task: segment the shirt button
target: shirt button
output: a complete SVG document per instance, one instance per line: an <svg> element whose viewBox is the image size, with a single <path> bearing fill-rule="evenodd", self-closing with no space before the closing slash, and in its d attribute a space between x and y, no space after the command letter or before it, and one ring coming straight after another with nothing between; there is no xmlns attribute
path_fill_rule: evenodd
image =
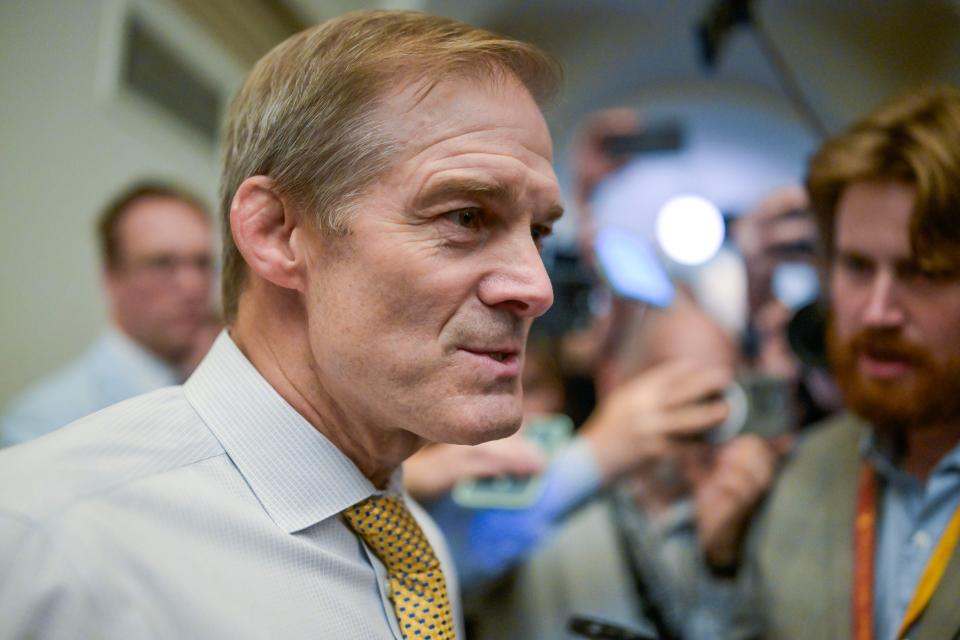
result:
<svg viewBox="0 0 960 640"><path fill-rule="evenodd" d="M928 549L931 544L931 538L926 532L921 530L914 534L913 539L913 544L917 547L924 549Z"/></svg>

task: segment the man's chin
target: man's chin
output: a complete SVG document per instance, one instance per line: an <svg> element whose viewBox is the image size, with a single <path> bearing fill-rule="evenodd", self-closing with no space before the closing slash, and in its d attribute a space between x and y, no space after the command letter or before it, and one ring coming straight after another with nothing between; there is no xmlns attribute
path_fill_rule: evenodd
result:
<svg viewBox="0 0 960 640"><path fill-rule="evenodd" d="M837 381L849 409L875 425L900 423L907 409L904 401L909 401L911 393L904 393L904 387L885 380L876 380L863 376L855 369L851 369L844 375L838 375Z"/></svg>
<svg viewBox="0 0 960 640"><path fill-rule="evenodd" d="M522 415L520 403L516 401L515 406L504 406L498 403L485 403L481 402L470 407L466 406L457 408L456 413L443 422L446 426L436 430L435 440L452 444L474 445L507 437L517 432L521 425Z"/></svg>
<svg viewBox="0 0 960 640"><path fill-rule="evenodd" d="M519 430L522 421L519 417L515 420L507 422L502 422L495 425L489 425L477 430L473 431L469 442L465 442L464 444L474 445L489 441L502 439L510 436L514 434Z"/></svg>
<svg viewBox="0 0 960 640"><path fill-rule="evenodd" d="M839 380L847 405L854 412L880 430L901 430L905 428L916 428L951 416L956 417L956 399L952 400L943 393L944 389L937 386L935 380L922 379L903 380L896 382L858 379Z"/></svg>

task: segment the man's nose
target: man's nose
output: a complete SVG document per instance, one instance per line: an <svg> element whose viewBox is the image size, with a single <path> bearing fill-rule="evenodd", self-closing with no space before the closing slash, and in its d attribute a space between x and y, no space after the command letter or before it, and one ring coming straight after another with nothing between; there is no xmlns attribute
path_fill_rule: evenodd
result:
<svg viewBox="0 0 960 640"><path fill-rule="evenodd" d="M536 318L546 312L553 303L553 293L552 286L538 247L530 235L511 243L497 256L498 265L484 278L479 287L479 298L487 305L493 307L507 307L521 317Z"/></svg>
<svg viewBox="0 0 960 640"><path fill-rule="evenodd" d="M892 273L885 271L880 271L871 282L866 305L863 315L864 324L875 327L894 327L900 325L905 319L904 311L900 301L902 294L901 287Z"/></svg>

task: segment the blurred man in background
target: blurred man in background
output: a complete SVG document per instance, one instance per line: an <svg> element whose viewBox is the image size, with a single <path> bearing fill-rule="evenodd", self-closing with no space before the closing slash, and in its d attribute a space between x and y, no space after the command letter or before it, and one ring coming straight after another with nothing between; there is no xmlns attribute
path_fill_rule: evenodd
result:
<svg viewBox="0 0 960 640"><path fill-rule="evenodd" d="M748 294L747 307L748 319L743 344L746 357L754 372L757 382L768 387L779 385L795 407L796 424L791 428L803 428L840 410L842 403L826 362L824 307L819 290L817 268L817 231L806 190L799 185L788 185L770 192L753 208L734 222L733 235L745 266Z"/></svg>
<svg viewBox="0 0 960 640"><path fill-rule="evenodd" d="M76 419L120 401L159 388L183 382L207 348L217 332L207 329L217 324L211 313L213 254L213 229L209 214L198 198L180 189L160 183L140 183L125 190L103 209L96 226L101 258L101 281L109 306L110 326L81 356L33 386L12 402L0 424L0 444L7 446L22 443L52 431Z"/></svg>
<svg viewBox="0 0 960 640"><path fill-rule="evenodd" d="M824 144L810 161L807 185L827 254L831 309L828 343L834 372L850 413L809 433L781 473L758 533L755 564L762 599L757 610L764 616L770 638L955 638L960 629L956 598L960 588L960 506L960 209L960 91L949 86L922 90L893 101Z"/></svg>
<svg viewBox="0 0 960 640"><path fill-rule="evenodd" d="M771 483L778 451L753 434L715 443L704 436L727 417L721 391L731 384L739 356L733 339L687 296L682 293L670 308L657 310L634 307L630 325L621 330L617 348L601 362L600 405L581 430L604 483L613 489L557 525L513 575L491 594L477 619L478 638L563 638L573 617L598 619L665 638L724 638L727 608L737 594L736 586L712 575L711 566L723 569L736 563L743 521Z"/></svg>

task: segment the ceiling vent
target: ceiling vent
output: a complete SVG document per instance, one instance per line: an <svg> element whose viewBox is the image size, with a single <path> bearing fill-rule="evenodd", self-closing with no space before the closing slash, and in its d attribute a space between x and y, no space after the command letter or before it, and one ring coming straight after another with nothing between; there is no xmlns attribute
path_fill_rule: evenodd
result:
<svg viewBox="0 0 960 640"><path fill-rule="evenodd" d="M152 103L211 143L216 143L223 104L223 97L221 91L193 68L187 61L136 14L132 13L125 22L123 54L120 78L124 88Z"/></svg>

